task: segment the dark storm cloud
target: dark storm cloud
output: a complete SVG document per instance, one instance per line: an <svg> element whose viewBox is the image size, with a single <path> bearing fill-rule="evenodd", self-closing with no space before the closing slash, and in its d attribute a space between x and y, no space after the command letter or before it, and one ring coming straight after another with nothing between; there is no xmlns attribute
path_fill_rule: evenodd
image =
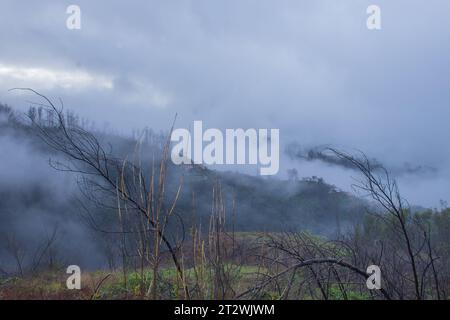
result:
<svg viewBox="0 0 450 320"><path fill-rule="evenodd" d="M450 129L448 125L450 93L450 44L446 39L449 33L450 2L446 1L316 1L156 1L59 1L21 2L3 0L0 12L0 39L2 46L0 62L0 100L24 106L24 97L7 95L5 90L16 85L33 87L51 96L63 98L67 106L101 124L107 122L122 128L150 126L159 129L168 127L176 112L179 116L178 125L187 127L195 120L203 120L206 126L222 128L248 127L257 128L279 128L283 145L297 140L303 145L337 144L359 149L391 167L411 163L415 166L438 168L440 180L405 181L404 190L427 204L436 203L439 197L449 197L441 190L450 188L450 151L446 147ZM78 4L82 11L82 30L72 31L65 28L65 9L70 4ZM366 7L374 3L382 8L382 31L369 31L366 27ZM302 165L300 173L334 179L324 167ZM280 172L297 165L284 158ZM337 184L347 183L338 178ZM424 191L417 196L415 189Z"/></svg>

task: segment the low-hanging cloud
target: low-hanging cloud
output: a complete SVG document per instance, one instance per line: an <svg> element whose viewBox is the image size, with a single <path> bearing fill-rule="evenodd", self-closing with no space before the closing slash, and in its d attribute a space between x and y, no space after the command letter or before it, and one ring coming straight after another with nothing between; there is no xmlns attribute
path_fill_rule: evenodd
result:
<svg viewBox="0 0 450 320"><path fill-rule="evenodd" d="M347 159L342 158L331 152L329 146L325 147L324 146L307 148L303 148L297 143L291 143L286 148L285 152L290 159L295 160L311 162L314 161L318 161L328 165L339 167L352 170L359 170L353 163ZM386 165L374 158L369 159L373 171L378 171L381 169L387 169L392 174L396 176L408 175L427 176L435 177L438 173L438 169L433 167L420 165L414 165L408 162L406 162L400 165L398 164L390 166ZM353 151L356 157L361 156L361 151Z"/></svg>
<svg viewBox="0 0 450 320"><path fill-rule="evenodd" d="M17 69L31 68L76 74L84 71L95 79L106 79L106 86L97 81L77 91L63 85L50 86L48 81L29 82L31 86L51 97L61 97L67 107L102 125L107 122L123 131L149 126L159 130L168 128L177 112L177 126L186 127L195 120L202 120L209 128L280 128L280 143L285 146L294 141L311 146L327 144L348 146L366 152L387 166L408 172L425 172L426 179L414 181L415 188L424 190L421 200L428 204L436 203L443 194L432 187L434 172L439 175L439 188L450 188L450 151L446 147L450 133L448 124L450 93L450 43L441 40L449 31L450 3L437 0L422 2L380 0L382 30L371 31L366 28L366 10L372 1L290 0L281 2L265 1L182 1L175 3L157 0L134 4L117 1L76 1L82 12L82 29L69 31L66 27L66 7L73 3L44 1L30 3L6 0L0 15L1 65L12 66ZM5 93L12 87L10 75L4 75L0 82L0 100L24 108L28 106L23 97ZM305 175L326 176L326 168L307 164L298 171ZM280 172L285 172L292 165L287 156L281 162ZM348 182L339 179L333 182L343 186Z"/></svg>

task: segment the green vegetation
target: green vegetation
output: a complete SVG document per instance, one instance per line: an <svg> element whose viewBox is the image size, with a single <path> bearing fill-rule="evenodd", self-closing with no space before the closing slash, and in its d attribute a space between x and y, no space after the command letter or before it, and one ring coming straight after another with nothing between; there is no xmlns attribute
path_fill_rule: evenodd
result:
<svg viewBox="0 0 450 320"><path fill-rule="evenodd" d="M148 134L144 143L137 143L135 139L87 130L73 114L63 114L48 100L47 113L38 110L28 113L32 124L16 119L10 108L2 107L0 111L7 114L0 126L0 131L6 134L15 133L26 146L32 141L35 154L57 157L51 166L79 178L78 192L68 188L66 181L48 183L49 175L41 176L24 186L0 185L0 226L1 232L0 261L0 298L13 299L351 299L444 299L450 290L450 209L434 210L413 210L400 194L394 179L378 165L374 167L364 155L359 158L331 149L338 159L357 169L362 177L360 184L355 186L368 194L372 201L362 200L339 190L317 177L285 181L210 170L199 165L175 166L168 159L169 144L163 135ZM65 287L67 258L78 261L80 255L97 267L82 269L82 290L69 290ZM382 271L382 287L370 292L366 286L369 265L378 265ZM41 222L44 227L39 234L35 226ZM59 199L60 191L66 192L66 200ZM113 151L105 147L109 143L117 148ZM69 233L76 236L63 239Z"/></svg>

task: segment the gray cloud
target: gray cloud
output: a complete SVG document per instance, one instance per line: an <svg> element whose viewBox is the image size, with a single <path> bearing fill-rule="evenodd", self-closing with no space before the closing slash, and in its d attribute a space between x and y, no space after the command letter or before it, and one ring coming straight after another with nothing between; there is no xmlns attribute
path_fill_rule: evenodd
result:
<svg viewBox="0 0 450 320"><path fill-rule="evenodd" d="M446 1L376 1L382 10L382 30L373 32L365 28L366 8L373 1L281 1L180 1L175 4L164 1L128 2L110 1L77 1L82 11L82 30L70 31L65 28L65 9L70 1L30 3L6 0L0 14L1 65L22 68L42 68L51 70L55 73L86 74L93 79L89 86L66 87L46 81L15 79L0 72L0 100L26 108L25 97L7 94L6 89L18 85L32 85L50 96L62 98L67 106L101 125L106 122L125 130L146 126L163 129L168 127L175 113L179 114L178 126L188 127L195 120L203 120L206 126L222 128L248 127L259 128L280 128L282 142L285 146L295 140L304 145L334 144L360 149L391 167L406 163L438 169L439 178L434 177L403 181L405 193L428 205L436 204L443 194L440 190L450 188L450 150L446 148L449 131L450 44L444 39L449 33L450 2ZM305 175L318 175L333 180L334 176L323 166L302 164L299 171ZM282 158L282 172L298 164ZM344 186L348 181L338 178L334 183ZM112 87L98 85L111 80ZM419 188L424 194L417 195Z"/></svg>
<svg viewBox="0 0 450 320"><path fill-rule="evenodd" d="M354 164L350 161L337 156L330 150L331 146L319 146L311 148L304 148L300 145L296 143L291 143L286 148L285 153L290 159L295 160L312 162L316 161L333 166L358 171ZM400 165L399 164L390 167L373 158L368 158L374 171L385 169L391 174L395 176L409 175L426 176L431 176L435 177L438 173L437 169L433 167L418 165L414 165L408 162L406 162ZM353 154L357 159L363 156L359 150L355 150L352 152L346 152L349 154Z"/></svg>

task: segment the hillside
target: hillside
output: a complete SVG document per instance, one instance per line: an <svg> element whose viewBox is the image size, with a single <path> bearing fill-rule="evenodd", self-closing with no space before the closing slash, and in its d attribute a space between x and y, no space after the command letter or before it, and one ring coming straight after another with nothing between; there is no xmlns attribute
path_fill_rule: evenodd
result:
<svg viewBox="0 0 450 320"><path fill-rule="evenodd" d="M87 200L77 185L80 175L57 171L49 165L49 161L67 161L44 144L21 115L3 105L0 109L0 143L3 151L0 187L0 229L4 243L10 243L12 235L17 244L26 247L29 252L35 251L34 247L42 245L56 227L61 238L68 239L58 250L82 261L87 265L95 266L104 264L105 244L111 239L98 236L94 229L111 230L117 228L117 211L101 207ZM180 175L185 176L176 210L184 222L186 230L193 224L198 222L206 227L209 223L213 199L213 190L216 183L220 183L224 197L228 227L238 231L309 231L320 235L332 236L361 220L364 214L364 201L336 189L319 178L309 178L293 181L270 179L231 172L220 172L197 166L183 167L174 166L169 163L166 199L172 199L179 185ZM124 137L109 133L95 132L96 136L106 144L110 143L114 154L125 157L133 154L137 141L131 137ZM142 147L142 160L148 164L142 167L151 167L152 156L161 152L161 146L164 136L147 130ZM42 122L50 122L43 115ZM80 245L84 246L84 251L78 251ZM31 260L31 256L23 259Z"/></svg>

